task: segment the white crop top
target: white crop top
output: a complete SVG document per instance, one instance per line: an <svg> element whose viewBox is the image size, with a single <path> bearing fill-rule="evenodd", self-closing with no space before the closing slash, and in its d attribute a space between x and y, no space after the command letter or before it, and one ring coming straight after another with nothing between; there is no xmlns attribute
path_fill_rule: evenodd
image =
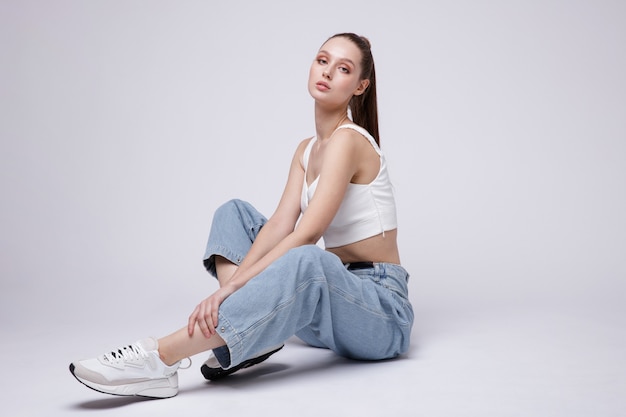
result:
<svg viewBox="0 0 626 417"><path fill-rule="evenodd" d="M338 247L356 242L396 228L397 224L396 208L392 185L389 178L385 158L372 136L360 126L352 124L346 124L338 128L349 128L358 132L368 139L380 157L380 168L377 176L370 184L359 184L349 183L342 202L334 218L323 235L325 246L329 248ZM319 178L319 175L308 187L306 179L306 171L312 146L316 140L315 136L307 146L303 155L303 162L305 171L304 182L301 195L301 211L304 213L314 195Z"/></svg>

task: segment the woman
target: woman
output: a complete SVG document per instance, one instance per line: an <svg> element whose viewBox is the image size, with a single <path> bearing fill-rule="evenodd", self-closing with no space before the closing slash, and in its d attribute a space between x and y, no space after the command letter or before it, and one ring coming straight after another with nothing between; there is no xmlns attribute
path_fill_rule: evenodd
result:
<svg viewBox="0 0 626 417"><path fill-rule="evenodd" d="M174 396L178 391L177 371L182 359L211 349L214 353L201 368L206 379L215 379L264 360L282 347L285 340L294 334L312 346L328 348L345 357L364 360L390 359L407 351L413 318L407 287L408 273L401 267L397 243L396 207L384 157L379 148L375 73L369 40L351 33L342 33L329 38L318 51L309 73L308 89L315 102L316 136L300 142L293 158L286 186L275 212L268 221L247 202L233 200L220 207L215 213L205 256L205 267L219 280L220 288L196 307L191 314L187 326L161 339L145 339L93 359L73 362L69 369L79 381L91 388L104 393L162 398ZM315 244L324 237L325 250Z"/></svg>

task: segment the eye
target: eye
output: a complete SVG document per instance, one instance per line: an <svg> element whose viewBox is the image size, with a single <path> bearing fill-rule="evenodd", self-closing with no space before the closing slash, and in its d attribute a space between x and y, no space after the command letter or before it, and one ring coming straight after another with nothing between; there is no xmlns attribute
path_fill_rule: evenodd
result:
<svg viewBox="0 0 626 417"><path fill-rule="evenodd" d="M346 66L341 66L340 68L339 66L339 71L343 73L349 74L350 72L349 68L345 67Z"/></svg>
<svg viewBox="0 0 626 417"><path fill-rule="evenodd" d="M319 64L324 65L328 64L327 63L326 59L322 58L318 58L317 60Z"/></svg>

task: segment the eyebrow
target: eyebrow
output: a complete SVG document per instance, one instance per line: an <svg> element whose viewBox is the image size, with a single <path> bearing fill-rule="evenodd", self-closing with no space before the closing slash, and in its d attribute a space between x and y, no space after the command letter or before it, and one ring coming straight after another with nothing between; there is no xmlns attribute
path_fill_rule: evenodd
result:
<svg viewBox="0 0 626 417"><path fill-rule="evenodd" d="M345 61L352 65L354 67L356 67L355 63L351 60L351 59L343 57L345 58L339 58L340 61ZM330 52L323 50L321 50L317 53L319 54L323 54L331 56L333 55L329 53Z"/></svg>

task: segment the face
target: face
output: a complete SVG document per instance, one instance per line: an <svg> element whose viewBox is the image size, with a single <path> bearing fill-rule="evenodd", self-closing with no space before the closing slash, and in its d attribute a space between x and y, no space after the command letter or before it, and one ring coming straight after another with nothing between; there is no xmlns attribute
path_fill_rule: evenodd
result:
<svg viewBox="0 0 626 417"><path fill-rule="evenodd" d="M369 80L361 80L361 52L353 42L343 37L337 37L329 40L320 48L310 68L308 87L311 96L315 99L330 104L347 105L353 95L359 95L363 93L369 84Z"/></svg>

